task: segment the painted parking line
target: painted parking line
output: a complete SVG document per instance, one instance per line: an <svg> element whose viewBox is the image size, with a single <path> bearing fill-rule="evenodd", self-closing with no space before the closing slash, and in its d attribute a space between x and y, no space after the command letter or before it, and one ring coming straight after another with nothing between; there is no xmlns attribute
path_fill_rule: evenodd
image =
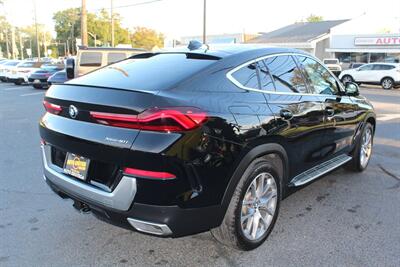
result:
<svg viewBox="0 0 400 267"><path fill-rule="evenodd" d="M400 119L400 114L378 114L377 120L380 121L387 121L395 119Z"/></svg>
<svg viewBox="0 0 400 267"><path fill-rule="evenodd" d="M44 92L33 92L35 93L30 93L19 95L23 97L28 96L39 95L43 95L46 93Z"/></svg>
<svg viewBox="0 0 400 267"><path fill-rule="evenodd" d="M27 89L30 87L22 86L15 86L13 87L8 87L3 89L3 91L11 91L18 90Z"/></svg>

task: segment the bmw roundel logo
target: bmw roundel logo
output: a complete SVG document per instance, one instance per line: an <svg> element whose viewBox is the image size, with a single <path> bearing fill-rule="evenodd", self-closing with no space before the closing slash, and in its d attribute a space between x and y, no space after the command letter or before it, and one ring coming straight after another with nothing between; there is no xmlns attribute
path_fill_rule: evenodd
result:
<svg viewBox="0 0 400 267"><path fill-rule="evenodd" d="M74 105L70 105L69 108L69 113L70 117L74 119L75 118L76 118L78 114L78 110Z"/></svg>

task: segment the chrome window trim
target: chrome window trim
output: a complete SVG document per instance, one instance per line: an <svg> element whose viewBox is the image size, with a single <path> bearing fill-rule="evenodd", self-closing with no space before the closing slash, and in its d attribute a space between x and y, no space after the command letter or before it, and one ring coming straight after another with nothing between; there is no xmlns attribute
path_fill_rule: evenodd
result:
<svg viewBox="0 0 400 267"><path fill-rule="evenodd" d="M226 74L226 78L238 87L244 90L253 91L263 93L283 95L295 95L299 96L303 95L322 96L337 96L335 95L326 94L304 93L279 92L273 91L263 90L244 86L238 81L234 78L232 74L242 68L250 64L252 64L264 59L277 56L303 56L314 60L323 66L337 82L341 91L344 92L344 89L341 83L335 75L317 58L306 54L296 53L276 53L260 57L250 60L235 67ZM306 81L306 86L309 83Z"/></svg>

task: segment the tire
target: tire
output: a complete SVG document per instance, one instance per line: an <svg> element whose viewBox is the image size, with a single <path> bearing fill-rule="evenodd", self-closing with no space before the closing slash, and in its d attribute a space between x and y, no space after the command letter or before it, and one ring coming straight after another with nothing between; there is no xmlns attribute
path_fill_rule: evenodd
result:
<svg viewBox="0 0 400 267"><path fill-rule="evenodd" d="M222 223L219 227L211 230L211 232L215 239L221 243L230 247L241 250L251 250L257 248L266 240L273 228L279 213L280 195L280 180L278 169L268 158L256 158L248 167L242 176L234 192ZM259 194L260 190L254 190L261 187L260 182L264 178L264 189L270 187L263 194ZM254 220L258 220L257 227L255 227ZM248 225L249 230L243 228ZM252 197L257 194L257 198ZM263 216L262 220L259 216Z"/></svg>
<svg viewBox="0 0 400 267"><path fill-rule="evenodd" d="M20 81L15 81L14 84L17 85L21 85L23 83Z"/></svg>
<svg viewBox="0 0 400 267"><path fill-rule="evenodd" d="M42 85L38 84L33 84L32 86L36 89L42 89L43 88Z"/></svg>
<svg viewBox="0 0 400 267"><path fill-rule="evenodd" d="M361 172L365 170L367 167L370 160L372 154L372 150L374 133L374 129L371 123L367 122L364 127L361 135L356 145L352 155L353 159L346 165L346 169L357 172ZM370 142L369 147L365 145L367 136L368 136L368 131L370 134ZM362 155L365 153L367 152L368 154L366 161L364 161ZM366 155L364 154L364 158Z"/></svg>
<svg viewBox="0 0 400 267"><path fill-rule="evenodd" d="M381 80L381 85L383 89L388 90L392 89L394 85L394 81L393 79L389 77L386 77Z"/></svg>
<svg viewBox="0 0 400 267"><path fill-rule="evenodd" d="M352 76L348 75L344 75L341 80L344 85L347 83L352 82L354 82L354 80Z"/></svg>

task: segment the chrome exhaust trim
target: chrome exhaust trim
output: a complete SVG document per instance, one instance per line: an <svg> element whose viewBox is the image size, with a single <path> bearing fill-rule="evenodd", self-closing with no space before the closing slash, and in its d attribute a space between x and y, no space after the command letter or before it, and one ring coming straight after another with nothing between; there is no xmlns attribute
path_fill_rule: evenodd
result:
<svg viewBox="0 0 400 267"><path fill-rule="evenodd" d="M165 224L161 224L144 221L131 218L127 218L128 222L138 231L152 234L156 235L165 236L173 234L169 227Z"/></svg>

